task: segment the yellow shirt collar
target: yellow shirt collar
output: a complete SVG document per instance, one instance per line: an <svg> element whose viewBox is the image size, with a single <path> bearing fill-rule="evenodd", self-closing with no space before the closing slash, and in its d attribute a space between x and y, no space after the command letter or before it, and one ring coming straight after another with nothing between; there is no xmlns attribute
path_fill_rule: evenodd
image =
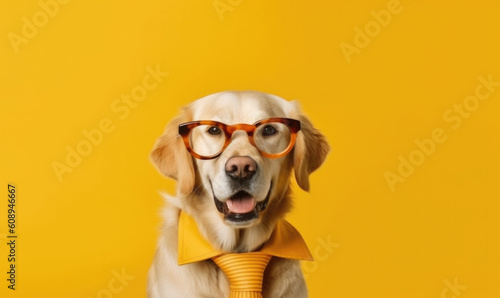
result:
<svg viewBox="0 0 500 298"><path fill-rule="evenodd" d="M194 219L184 212L181 211L179 220L178 249L178 261L179 265L183 265L208 259L224 253L223 252L212 248L210 244L200 233ZM278 257L290 259L307 260L314 261L305 242L299 232L289 223L285 220L279 220L268 241L264 245L260 252L266 253Z"/></svg>

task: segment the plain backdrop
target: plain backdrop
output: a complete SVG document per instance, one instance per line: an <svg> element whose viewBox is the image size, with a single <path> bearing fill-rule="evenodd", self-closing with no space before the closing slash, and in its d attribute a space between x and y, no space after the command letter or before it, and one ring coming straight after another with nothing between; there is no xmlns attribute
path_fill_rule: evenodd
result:
<svg viewBox="0 0 500 298"><path fill-rule="evenodd" d="M499 181L500 44L498 40L500 4L496 1L266 1L262 0L128 1L23 1L1 1L0 52L0 188L5 198L0 200L0 297L145 297L147 271L154 253L164 203L158 191L175 192L175 182L159 175L148 160L149 152L166 125L186 103L221 90L259 90L300 102L304 111L327 137L333 149L323 166L311 176L311 193L305 193L294 184L295 208L287 218L303 235L317 261L303 264L311 297L374 298L462 297L467 298L499 297ZM7 289L8 253L7 184L16 184L17 202L16 291Z"/></svg>

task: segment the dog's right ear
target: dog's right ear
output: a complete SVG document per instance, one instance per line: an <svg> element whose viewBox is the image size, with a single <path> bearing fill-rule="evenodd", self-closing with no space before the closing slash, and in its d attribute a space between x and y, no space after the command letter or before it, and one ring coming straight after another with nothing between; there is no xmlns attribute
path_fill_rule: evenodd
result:
<svg viewBox="0 0 500 298"><path fill-rule="evenodd" d="M188 194L192 192L195 184L195 177L193 161L191 156L185 147L182 139L178 132L178 128L179 124L189 121L189 119L186 109L182 115L175 118L168 124L163 135L158 138L150 155L150 159L159 171L161 173L166 176L177 180L178 184L178 188L181 194Z"/></svg>

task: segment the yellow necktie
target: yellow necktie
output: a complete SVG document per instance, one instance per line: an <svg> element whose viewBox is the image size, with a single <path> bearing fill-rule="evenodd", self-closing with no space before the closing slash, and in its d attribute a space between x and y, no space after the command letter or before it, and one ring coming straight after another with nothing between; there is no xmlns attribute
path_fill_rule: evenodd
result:
<svg viewBox="0 0 500 298"><path fill-rule="evenodd" d="M257 252L252 252L250 253L227 253L212 258L213 261L221 268L228 278L230 282L230 293L229 298L262 298L262 284L264 271L272 256L268 254Z"/></svg>
<svg viewBox="0 0 500 298"><path fill-rule="evenodd" d="M262 298L262 284L264 271L269 261L273 256L281 258L312 261L313 259L309 251L305 242L298 231L290 224L284 220L278 221L269 239L263 246L259 252L239 253L226 253L222 251L214 249L211 245L201 234L194 219L184 212L181 212L179 217L178 252L178 263L181 265L212 259L226 275L230 282L230 294L229 298Z"/></svg>

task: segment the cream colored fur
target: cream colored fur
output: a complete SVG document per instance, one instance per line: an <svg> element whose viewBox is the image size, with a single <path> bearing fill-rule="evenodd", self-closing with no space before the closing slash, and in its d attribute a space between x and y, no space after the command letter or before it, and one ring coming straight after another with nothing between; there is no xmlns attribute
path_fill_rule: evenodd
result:
<svg viewBox="0 0 500 298"><path fill-rule="evenodd" d="M176 197L165 196L168 202L163 214L165 220L161 232L156 254L148 276L148 298L210 298L223 298L229 296L229 283L223 272L210 260L181 266L177 265L177 249L178 217L181 209L194 218L202 235L217 249L228 252L248 252L257 250L269 237L277 221L283 218L291 208L292 203L289 179L293 170L299 186L305 190L309 190L309 174L318 168L323 162L329 150L329 146L323 136L300 111L297 102L289 102L273 95L251 91L222 92L202 98L185 107L180 116L170 122L164 133L158 140L151 154L151 159L161 173L178 181L178 192ZM254 146L250 145L246 133L238 131L233 134L232 142L219 157L211 160L199 160L190 156L177 133L177 128L180 123L196 120L213 120L229 124L244 123L251 124L259 120L272 117L286 117L300 120L302 128L298 135L295 147L287 156L275 159L263 158ZM210 181L217 198L230 196L227 178L224 169L225 162L232 156L248 156L256 161L259 171L252 186L252 193L259 202L265 199L271 183L272 188L268 206L260 215L258 219L247 226L237 227L225 222L215 206ZM298 261L273 257L264 274L263 298L296 298L307 297L307 289Z"/></svg>

